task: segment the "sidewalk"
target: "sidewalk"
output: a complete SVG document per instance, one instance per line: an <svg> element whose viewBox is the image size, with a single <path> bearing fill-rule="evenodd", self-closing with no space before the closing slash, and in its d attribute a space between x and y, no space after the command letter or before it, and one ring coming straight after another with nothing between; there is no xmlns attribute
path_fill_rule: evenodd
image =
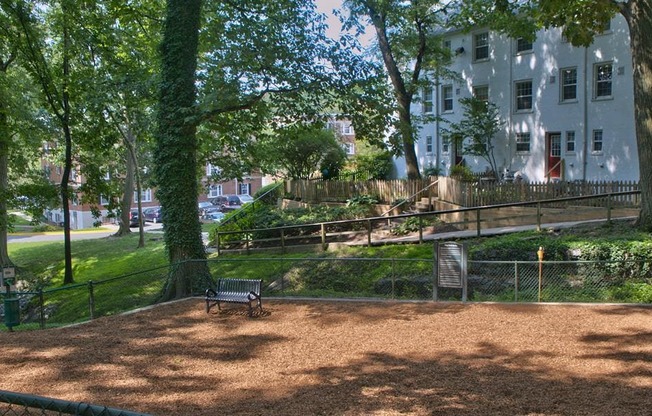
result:
<svg viewBox="0 0 652 416"><path fill-rule="evenodd" d="M423 241L445 240L449 240L478 237L478 230L462 230L460 231L433 233L423 233ZM480 236L485 236L498 235L533 230L537 230L537 225L522 225L520 226L510 226L482 229ZM607 219L590 220L541 224L541 230L552 230L566 228L571 228L578 225L585 224L595 224L606 223ZM419 242L419 235L414 233L408 236L383 239L381 244L394 243ZM634 220L638 217L625 217L612 219L615 220ZM349 245L360 245L356 242Z"/></svg>

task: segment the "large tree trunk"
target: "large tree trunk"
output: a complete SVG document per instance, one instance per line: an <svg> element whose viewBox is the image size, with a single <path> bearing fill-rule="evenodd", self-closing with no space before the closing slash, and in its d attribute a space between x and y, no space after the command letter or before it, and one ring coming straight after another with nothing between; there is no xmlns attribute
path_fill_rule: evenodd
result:
<svg viewBox="0 0 652 416"><path fill-rule="evenodd" d="M648 231L652 231L652 44L649 40L650 33L652 33L652 0L631 0L627 3L621 5L621 11L629 25L633 69L635 120L639 160L641 196L641 210L638 222L641 228Z"/></svg>
<svg viewBox="0 0 652 416"><path fill-rule="evenodd" d="M6 105L0 99L0 194L0 265L11 265L12 263L9 257L7 244L8 226L7 197L8 183L8 160L9 144L10 140L6 109Z"/></svg>
<svg viewBox="0 0 652 416"><path fill-rule="evenodd" d="M368 11L374 25L380 50L382 55L384 64L392 83L396 100L398 105L399 121L399 126L403 147L403 153L406 163L406 172L408 179L416 179L420 178L419 168L414 143L414 131L412 127L410 109L413 93L406 88L406 85L393 54L389 40L385 23L385 16L369 6ZM412 78L416 81L419 77L420 65L416 65Z"/></svg>
<svg viewBox="0 0 652 416"><path fill-rule="evenodd" d="M187 296L200 289L205 289L210 276L205 261L191 262L186 260L205 260L206 256L202 240L197 204L198 184L196 177L197 167L197 142L195 121L189 121L195 109L196 92L195 88L199 29L201 14L201 0L168 0L161 52L162 64L155 154L155 176L158 189L157 196L161 203L166 245L171 266L170 277L162 300Z"/></svg>
<svg viewBox="0 0 652 416"><path fill-rule="evenodd" d="M116 236L121 236L131 234L130 225L130 216L134 186L135 168L135 162L132 156L131 145L130 143L126 143L125 148L125 160L126 168L122 198L120 202L120 207L121 211L118 231L116 232ZM124 138L125 142L129 141L130 131L124 133L128 136ZM141 222L139 216L139 222Z"/></svg>
<svg viewBox="0 0 652 416"><path fill-rule="evenodd" d="M70 41L68 13L68 5L65 1L61 3L64 20L63 34L64 38L63 63L63 79L62 98L63 112L61 121L64 134L65 148L64 168L61 180L61 198L63 207L64 227L64 277L63 284L70 284L74 283L72 264L70 224L70 193L69 189L70 176L72 168L72 135L70 127L71 119L70 99L68 89L70 77Z"/></svg>

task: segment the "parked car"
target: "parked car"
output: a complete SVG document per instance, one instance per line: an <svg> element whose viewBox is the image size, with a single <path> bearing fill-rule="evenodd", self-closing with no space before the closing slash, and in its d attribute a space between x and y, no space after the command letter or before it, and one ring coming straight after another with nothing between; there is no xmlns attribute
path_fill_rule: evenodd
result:
<svg viewBox="0 0 652 416"><path fill-rule="evenodd" d="M240 208L241 204L242 204L240 198L236 195L222 195L217 197L216 197L211 200L212 204L220 207L221 211L225 211L232 210Z"/></svg>
<svg viewBox="0 0 652 416"><path fill-rule="evenodd" d="M238 197L240 200L242 205L253 202L254 200L255 199L251 196L247 194L240 194L242 195L238 195Z"/></svg>
<svg viewBox="0 0 652 416"><path fill-rule="evenodd" d="M212 213L219 212L221 211L221 207L216 206L214 205L210 205L212 206L203 209L201 213L201 218L208 219L209 219L209 217Z"/></svg>
<svg viewBox="0 0 652 416"><path fill-rule="evenodd" d="M139 215L138 210L130 210L129 217L129 225L130 227L134 227L139 226Z"/></svg>
<svg viewBox="0 0 652 416"><path fill-rule="evenodd" d="M205 201L198 203L198 209L200 217L205 217L207 213L207 209L208 210L214 206L211 202Z"/></svg>
<svg viewBox="0 0 652 416"><path fill-rule="evenodd" d="M161 212L161 208L159 207L152 207L144 210L143 213L144 220L147 222L158 223L162 222Z"/></svg>
<svg viewBox="0 0 652 416"><path fill-rule="evenodd" d="M220 212L213 212L209 214L208 213L207 219L211 220L213 222L218 223L222 221L224 219L225 215L224 213Z"/></svg>

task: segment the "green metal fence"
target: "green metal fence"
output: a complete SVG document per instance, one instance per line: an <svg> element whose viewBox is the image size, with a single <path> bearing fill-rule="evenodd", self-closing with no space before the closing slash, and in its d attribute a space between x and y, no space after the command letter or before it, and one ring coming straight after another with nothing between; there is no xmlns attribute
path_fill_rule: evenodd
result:
<svg viewBox="0 0 652 416"><path fill-rule="evenodd" d="M95 416L148 416L148 414L119 409L103 406L94 405L81 402L74 402L33 395L24 394L0 390L0 416L9 415L23 416L36 415L62 415Z"/></svg>

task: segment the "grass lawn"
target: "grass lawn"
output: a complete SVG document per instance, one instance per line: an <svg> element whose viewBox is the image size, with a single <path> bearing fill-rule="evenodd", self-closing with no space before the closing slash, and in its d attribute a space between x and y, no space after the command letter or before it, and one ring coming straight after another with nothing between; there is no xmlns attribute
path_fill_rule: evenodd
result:
<svg viewBox="0 0 652 416"><path fill-rule="evenodd" d="M9 243L9 254L18 269L20 279L29 282L29 290L40 288L58 290L48 295L45 302L48 307L48 322L71 322L89 319L89 281L94 282L95 308L96 316L112 314L153 303L165 285L167 274L167 257L162 234L146 233L146 247L137 249L138 236L136 232L123 238L112 237L72 242L73 269L76 288L61 291L64 263L63 242L31 243ZM267 254L237 255L229 254L220 256L218 261L208 263L214 276L253 278L260 278L269 283L293 274L312 279L312 289L306 291L300 288L292 295L332 297L346 293L352 296L370 296L370 285L387 274L385 269L369 260L363 267L351 268L351 262L342 262L333 266L302 261L284 262L283 258L305 259L323 256L339 258L390 258L403 260L409 273L428 273L431 266L422 261L433 258L433 245L428 244L392 245L373 247L348 247L325 253L306 253L278 256ZM649 234L640 232L626 223L617 223L611 226L592 225L551 232L525 232L499 236L467 239L471 259L488 260L534 260L539 246L546 246L546 260L560 260L570 252L581 251L602 260L632 258L652 263L652 239ZM643 284L638 290L640 299L647 299L652 286ZM337 273L355 278L354 284L335 277ZM115 278L129 275L123 279Z"/></svg>

